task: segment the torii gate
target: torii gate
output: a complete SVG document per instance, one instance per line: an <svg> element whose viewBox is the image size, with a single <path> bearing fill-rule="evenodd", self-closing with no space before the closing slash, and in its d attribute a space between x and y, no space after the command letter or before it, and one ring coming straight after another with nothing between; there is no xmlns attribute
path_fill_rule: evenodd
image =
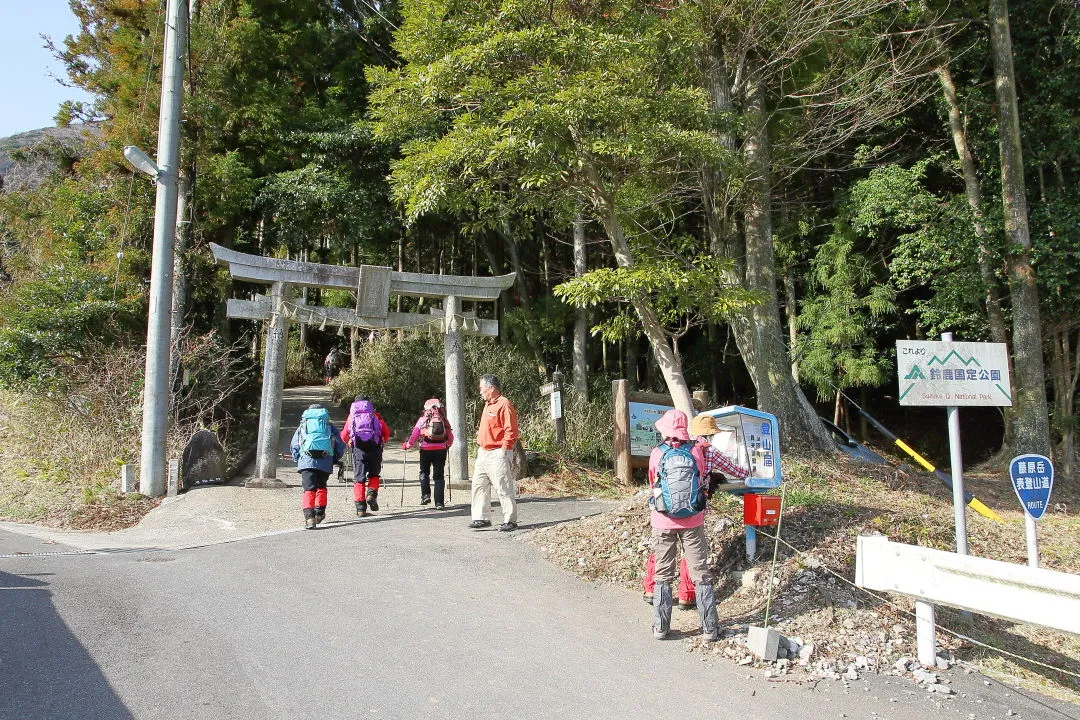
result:
<svg viewBox="0 0 1080 720"><path fill-rule="evenodd" d="M481 319L461 311L461 301L494 301L514 283L515 273L494 277L478 277L397 272L387 267L363 265L359 268L270 258L242 253L211 243L210 248L218 264L228 265L232 278L271 285L271 294L258 296L254 300L228 299L226 312L230 318L270 321L265 352L255 477L246 483L246 487L286 487L276 477L278 440L289 322L324 322L368 329L400 329L438 324L444 333L445 399L450 426L463 431L465 426L463 398L464 367L461 333L498 336L498 320ZM357 309L306 306L289 298L292 285L356 291ZM389 297L393 295L442 299L442 316L389 312ZM458 479L468 478L468 443L464 437L450 448L448 466Z"/></svg>

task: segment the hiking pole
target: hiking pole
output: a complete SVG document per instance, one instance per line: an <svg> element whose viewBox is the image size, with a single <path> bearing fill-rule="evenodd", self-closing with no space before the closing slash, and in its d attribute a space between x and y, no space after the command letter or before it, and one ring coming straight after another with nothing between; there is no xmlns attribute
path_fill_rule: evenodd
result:
<svg viewBox="0 0 1080 720"><path fill-rule="evenodd" d="M446 489L448 494L447 498L448 502L452 502L452 474L451 469L449 464L445 464L446 480Z"/></svg>
<svg viewBox="0 0 1080 720"><path fill-rule="evenodd" d="M403 453L403 467L401 489L401 498L400 503L403 508L404 505L404 497L406 477L407 457L407 449Z"/></svg>

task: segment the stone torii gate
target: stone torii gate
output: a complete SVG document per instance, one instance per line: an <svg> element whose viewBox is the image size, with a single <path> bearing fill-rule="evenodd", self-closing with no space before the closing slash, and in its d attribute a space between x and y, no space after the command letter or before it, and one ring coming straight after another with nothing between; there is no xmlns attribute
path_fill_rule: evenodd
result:
<svg viewBox="0 0 1080 720"><path fill-rule="evenodd" d="M242 253L211 243L210 248L218 264L227 265L234 279L271 285L271 294L257 296L254 300L228 299L227 305L228 318L270 321L266 340L255 477L247 482L246 487L285 487L276 477L278 442L289 322L326 323L369 329L396 329L436 325L444 332L445 398L448 418L452 427L464 432L464 365L461 334L498 335L498 320L483 319L462 311L462 301L494 301L513 284L515 273L494 277L457 276L400 272L384 267L363 265L359 268L270 258ZM357 293L357 309L307 306L290 298L292 285L347 290ZM389 312L390 295L441 299L443 308L430 314ZM468 478L468 443L464 437L450 448L448 467L458 479Z"/></svg>

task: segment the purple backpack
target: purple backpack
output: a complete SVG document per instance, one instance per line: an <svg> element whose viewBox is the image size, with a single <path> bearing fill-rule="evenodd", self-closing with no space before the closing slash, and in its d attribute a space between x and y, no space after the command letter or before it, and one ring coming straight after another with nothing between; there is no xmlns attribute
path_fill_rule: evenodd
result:
<svg viewBox="0 0 1080 720"><path fill-rule="evenodd" d="M368 400L354 401L350 408L350 433L354 442L368 442L373 441L380 444L382 435L381 424L375 414L374 405Z"/></svg>

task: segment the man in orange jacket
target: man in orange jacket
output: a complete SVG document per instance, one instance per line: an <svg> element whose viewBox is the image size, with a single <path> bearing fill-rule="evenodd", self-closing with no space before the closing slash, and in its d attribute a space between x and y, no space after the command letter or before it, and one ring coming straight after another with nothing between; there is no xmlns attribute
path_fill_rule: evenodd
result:
<svg viewBox="0 0 1080 720"><path fill-rule="evenodd" d="M467 526L472 529L488 528L492 522L486 518L490 503L491 486L496 489L504 522L498 527L498 531L509 532L517 529L517 510L515 482L510 470L510 457L519 434L516 411L508 399L501 394L501 383L495 375L484 375L479 381L479 390L485 402L477 434L477 451L471 484L471 523Z"/></svg>

